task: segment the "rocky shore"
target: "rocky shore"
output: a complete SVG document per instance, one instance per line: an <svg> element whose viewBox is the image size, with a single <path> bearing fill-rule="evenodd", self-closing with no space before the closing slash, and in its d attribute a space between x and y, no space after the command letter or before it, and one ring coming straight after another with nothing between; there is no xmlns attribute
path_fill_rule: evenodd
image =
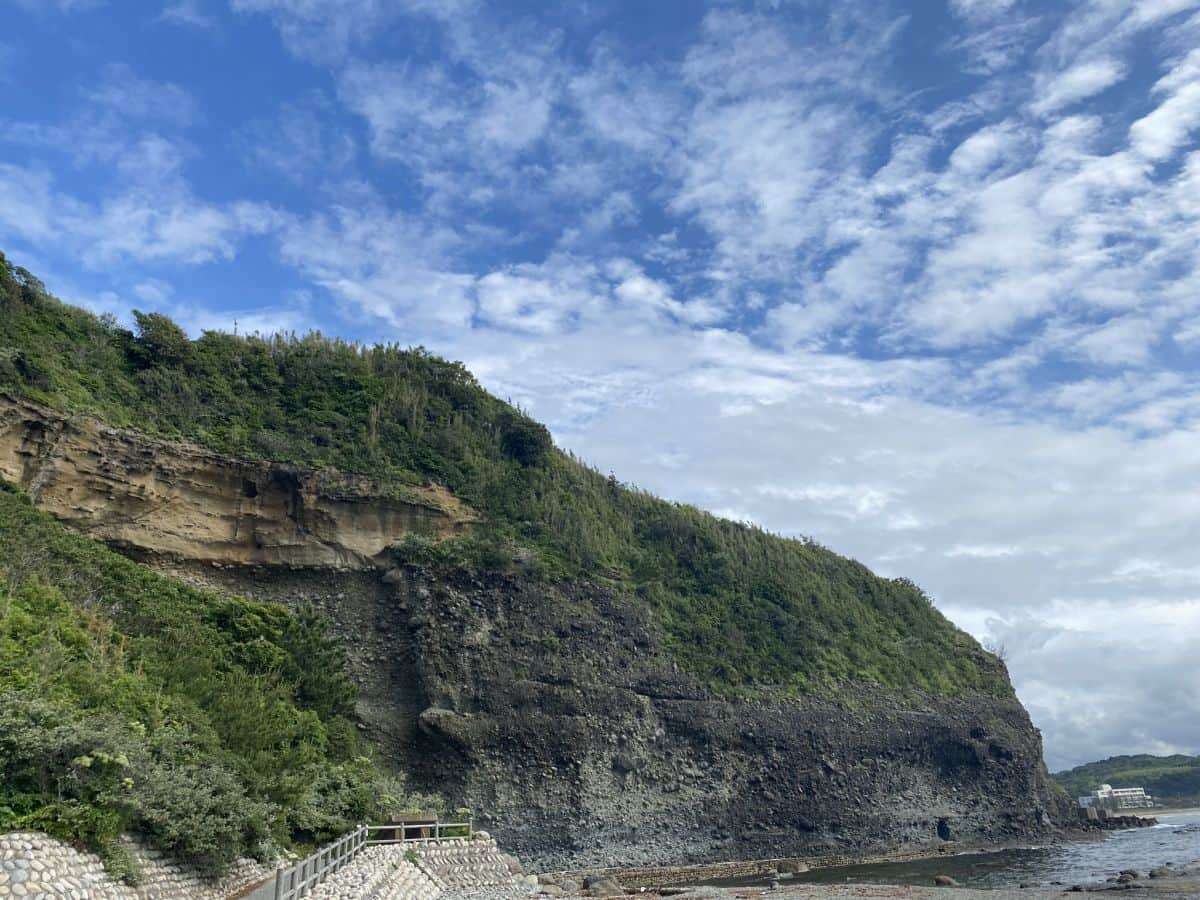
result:
<svg viewBox="0 0 1200 900"><path fill-rule="evenodd" d="M580 894L587 897L608 898L634 893L643 898L669 898L673 900L837 900L841 898L861 898L865 900L890 900L897 897L907 900L1045 900L1089 893L1108 893L1120 891L1136 891L1155 900L1197 900L1200 896L1200 864L1200 860L1185 866L1161 866L1146 872L1126 870L1099 882L1078 884L1057 884L999 889L978 889L963 887L947 876L936 876L929 886L848 883L843 885L791 884L780 881L761 887L665 887L639 890L625 885L616 874L595 875L578 882L573 876L542 876L538 895L545 897L562 897Z"/></svg>
<svg viewBox="0 0 1200 900"><path fill-rule="evenodd" d="M811 860L787 859L761 860L691 866L615 869L540 874L538 892L549 897L585 896L598 898L631 895L689 900L804 900L808 898L932 898L961 897L982 900L1024 900L1121 891L1137 891L1154 898L1200 900L1200 858L1186 864L1167 862L1155 865L1145 861L1139 868L1110 869L1106 877L1098 875L1105 870L1103 856L1084 867L1098 874L1084 881L1056 881L1051 868L1038 880L1007 887L969 887L958 883L953 875L979 868L978 864L963 867L961 860L978 858L975 851L995 853L1026 848L1015 843L1006 847L958 848L958 852L920 853L899 851L880 857L837 861L809 867ZM838 868L848 863L853 866L884 866L871 874L886 881L888 872L898 872L895 863L903 864L905 884L879 884L858 880L869 877L860 870L845 869L846 883L837 883L839 872L821 872L831 883L805 883L812 869ZM1107 827L1141 828L1154 824L1153 818L1113 816L1107 826L1093 822L1094 830L1075 830L1067 846L1103 846L1099 829Z"/></svg>

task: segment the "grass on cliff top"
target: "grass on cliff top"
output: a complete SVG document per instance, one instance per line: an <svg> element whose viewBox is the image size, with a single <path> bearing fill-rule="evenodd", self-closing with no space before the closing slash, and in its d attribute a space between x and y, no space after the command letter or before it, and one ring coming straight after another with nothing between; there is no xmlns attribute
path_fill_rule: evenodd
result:
<svg viewBox="0 0 1200 900"><path fill-rule="evenodd" d="M191 439L223 453L370 474L392 489L436 479L488 517L460 549L478 565L502 565L516 546L535 549L536 569L545 577L604 577L638 594L659 616L668 653L718 690L772 687L806 691L854 681L943 693L977 690L1011 696L1003 665L940 615L920 589L906 580L886 580L812 542L785 539L629 488L555 449L546 428L484 391L461 364L444 361L419 348L363 347L315 334L238 337L209 331L193 342L162 315L138 315L137 334L53 299L31 274L0 261L0 389L160 435Z"/></svg>
<svg viewBox="0 0 1200 900"><path fill-rule="evenodd" d="M283 607L206 594L156 574L65 528L32 507L25 495L0 485L0 831L34 828L100 851L117 874L131 876L131 861L114 842L120 832L135 832L154 845L207 871L218 872L240 855L263 856L278 848L322 842L366 819L407 805L401 782L380 775L360 744L350 718L354 692L346 676L343 656L315 616L289 613Z"/></svg>
<svg viewBox="0 0 1200 900"><path fill-rule="evenodd" d="M1144 787L1148 793L1161 800L1196 802L1200 801L1200 756L1175 755L1157 756L1144 754L1119 756L1082 765L1053 775L1053 779L1073 797L1083 796L1106 783L1116 787Z"/></svg>

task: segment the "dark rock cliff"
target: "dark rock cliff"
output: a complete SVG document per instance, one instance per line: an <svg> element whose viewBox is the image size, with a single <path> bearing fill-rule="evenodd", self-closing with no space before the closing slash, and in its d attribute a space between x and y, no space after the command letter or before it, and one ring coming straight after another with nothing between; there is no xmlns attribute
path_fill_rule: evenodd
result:
<svg viewBox="0 0 1200 900"><path fill-rule="evenodd" d="M211 571L184 566L177 574L287 602L314 602L328 613L348 640L363 693L363 725L417 782L475 810L477 821L510 849L542 868L653 864L780 856L835 856L961 841L991 842L1052 833L1071 813L1043 767L1041 739L1018 700L975 695L948 698L848 687L837 697L733 699L711 694L662 656L652 621L636 601L597 583L543 584L516 577L439 573L407 566L376 575L284 573L268 569Z"/></svg>
<svg viewBox="0 0 1200 900"><path fill-rule="evenodd" d="M633 594L599 582L546 583L518 575L480 575L390 564L388 547L407 533L442 534L469 527L473 514L436 485L408 499L372 497L369 482L227 458L186 445L155 441L85 420L68 420L32 403L0 401L0 476L23 486L40 506L81 530L183 579L291 604L315 602L345 636L361 694L358 715L388 761L417 782L475 810L477 820L510 849L542 868L645 864L771 856L837 855L958 840L992 841L1046 833L1071 814L1042 765L1040 737L1014 696L903 694L847 685L832 696L729 698L714 693L677 668L667 655L653 618Z"/></svg>

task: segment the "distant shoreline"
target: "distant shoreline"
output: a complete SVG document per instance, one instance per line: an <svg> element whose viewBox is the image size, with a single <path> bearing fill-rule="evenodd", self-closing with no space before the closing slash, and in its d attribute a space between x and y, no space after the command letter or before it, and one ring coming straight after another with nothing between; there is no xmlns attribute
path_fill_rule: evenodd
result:
<svg viewBox="0 0 1200 900"><path fill-rule="evenodd" d="M898 849L882 853L859 856L846 854L817 857L777 857L688 864L671 866L583 868L545 874L560 878L584 879L590 875L611 875L627 888L652 890L662 887L684 887L742 878L770 877L779 865L787 863L802 863L810 870L948 858L966 855L979 855L1016 850L1030 850L1070 842L1103 841L1109 832L1087 829L1066 829L1041 841L1021 839L996 843L955 842Z"/></svg>
<svg viewBox="0 0 1200 900"><path fill-rule="evenodd" d="M735 892L763 890L750 884L739 886L733 882L741 879L756 880L772 878L785 863L802 863L810 871L833 868L944 859L962 856L995 854L1017 850L1031 850L1069 843L1086 843L1106 840L1111 831L1082 828L1066 828L1039 841L1017 839L996 843L957 842L896 849L888 852L858 856L841 854L810 858L778 857L669 866L588 868L547 874L560 878L582 879L595 875L612 876L627 888L652 893L661 888L674 889L702 886L706 891L711 886L735 896ZM780 875L780 887L770 892L772 896L844 896L837 893L805 893L803 889L818 891L832 886L793 881L793 875ZM1126 810L1122 814L1148 818L1177 815L1200 814L1200 807L1182 807L1177 809ZM985 895L998 898L1006 895L1003 889L976 889ZM1040 896L1039 892L1013 891L1025 897ZM956 890L955 896L967 896Z"/></svg>

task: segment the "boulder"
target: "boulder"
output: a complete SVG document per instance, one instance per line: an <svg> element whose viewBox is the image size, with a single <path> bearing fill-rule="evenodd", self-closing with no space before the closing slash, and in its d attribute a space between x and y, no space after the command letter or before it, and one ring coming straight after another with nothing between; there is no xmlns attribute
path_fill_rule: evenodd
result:
<svg viewBox="0 0 1200 900"><path fill-rule="evenodd" d="M799 874L809 871L809 866L804 862L797 860L784 860L776 864L776 871L782 874Z"/></svg>
<svg viewBox="0 0 1200 900"><path fill-rule="evenodd" d="M580 886L577 881L570 879L564 879L559 883L564 893L570 895L578 894L580 891Z"/></svg>
<svg viewBox="0 0 1200 900"><path fill-rule="evenodd" d="M624 888L614 878L608 877L595 880L588 886L587 890L588 896L603 898L610 897L623 896L625 892Z"/></svg>
<svg viewBox="0 0 1200 900"><path fill-rule="evenodd" d="M541 885L539 893L546 896L553 897L561 897L564 893L563 888L558 885L553 883Z"/></svg>
<svg viewBox="0 0 1200 900"><path fill-rule="evenodd" d="M961 887L960 883L956 881L953 877L947 875L941 874L936 876L933 881L934 885L940 887Z"/></svg>

